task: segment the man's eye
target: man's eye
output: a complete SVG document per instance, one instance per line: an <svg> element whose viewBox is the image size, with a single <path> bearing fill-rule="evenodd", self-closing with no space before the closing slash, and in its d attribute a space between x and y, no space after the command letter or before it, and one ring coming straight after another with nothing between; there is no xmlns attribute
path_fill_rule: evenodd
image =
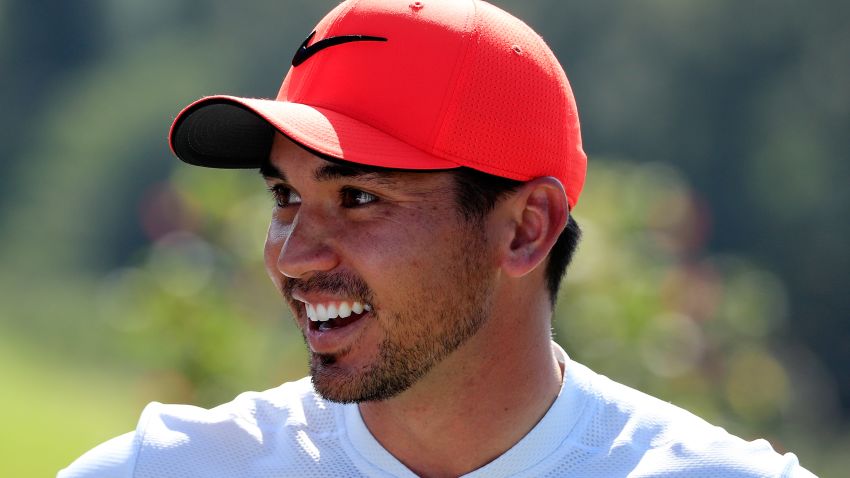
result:
<svg viewBox="0 0 850 478"><path fill-rule="evenodd" d="M343 207L352 208L361 207L376 201L378 198L374 195L367 192L352 188L343 188L341 192L341 202Z"/></svg>
<svg viewBox="0 0 850 478"><path fill-rule="evenodd" d="M275 201L277 207L283 208L301 203L301 199L297 192L288 187L281 185L273 185L269 189Z"/></svg>

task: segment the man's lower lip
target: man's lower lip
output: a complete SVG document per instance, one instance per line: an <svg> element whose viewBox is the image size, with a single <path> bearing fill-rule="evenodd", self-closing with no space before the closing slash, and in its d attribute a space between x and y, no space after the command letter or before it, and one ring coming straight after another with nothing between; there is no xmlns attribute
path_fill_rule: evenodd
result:
<svg viewBox="0 0 850 478"><path fill-rule="evenodd" d="M361 318L344 326L325 329L319 329L311 324L307 327L306 336L308 344L312 352L322 354L331 354L347 347L356 336L357 332L372 318L371 312L362 314Z"/></svg>

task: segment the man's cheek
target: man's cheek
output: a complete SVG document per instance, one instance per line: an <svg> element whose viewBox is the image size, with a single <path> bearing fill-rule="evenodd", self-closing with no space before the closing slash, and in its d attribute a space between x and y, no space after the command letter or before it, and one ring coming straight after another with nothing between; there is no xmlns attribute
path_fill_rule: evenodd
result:
<svg viewBox="0 0 850 478"><path fill-rule="evenodd" d="M277 267L277 262L280 252L280 247L278 243L272 241L270 236L268 237L264 247L264 262L267 273L279 291L281 285L280 280L281 274Z"/></svg>
<svg viewBox="0 0 850 478"><path fill-rule="evenodd" d="M273 270L277 271L276 264L283 246L285 245L290 229L289 227L280 224L272 217L267 233L264 249L264 255L266 266L270 273Z"/></svg>

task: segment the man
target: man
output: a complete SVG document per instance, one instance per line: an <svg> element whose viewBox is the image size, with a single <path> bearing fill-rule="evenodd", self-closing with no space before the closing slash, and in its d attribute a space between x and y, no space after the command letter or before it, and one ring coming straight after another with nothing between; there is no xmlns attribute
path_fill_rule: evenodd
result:
<svg viewBox="0 0 850 478"><path fill-rule="evenodd" d="M175 154L186 163L223 168L260 168L275 202L265 248L267 271L292 310L309 349L311 377L261 393L248 393L211 410L153 403L144 410L137 430L100 445L59 474L64 477L119 477L532 476L536 477L695 476L810 476L793 454L777 455L764 440L747 443L678 408L615 383L574 362L550 339L550 323L558 285L578 240L579 229L570 216L584 183L585 165L575 104L564 71L543 41L524 23L480 0L348 0L329 13L297 49L276 101L220 96L201 99L178 114L169 138Z"/></svg>

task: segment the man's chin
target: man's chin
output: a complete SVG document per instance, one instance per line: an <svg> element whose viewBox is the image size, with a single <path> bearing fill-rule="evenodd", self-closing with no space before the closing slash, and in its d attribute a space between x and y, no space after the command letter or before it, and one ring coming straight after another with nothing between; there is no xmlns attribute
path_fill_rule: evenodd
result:
<svg viewBox="0 0 850 478"><path fill-rule="evenodd" d="M317 393L325 399L333 402L344 403L356 403L362 401L358 392L360 380L356 373L347 372L338 361L338 356L329 354L311 354L310 370L312 383Z"/></svg>
<svg viewBox="0 0 850 478"><path fill-rule="evenodd" d="M379 371L371 370L361 370L354 372L342 368L334 357L324 357L315 357L311 364L311 378L315 391L326 400L338 403L357 403L387 400L399 394L410 387L414 381L400 377L388 376Z"/></svg>
<svg viewBox="0 0 850 478"><path fill-rule="evenodd" d="M343 377L336 373L327 370L328 365L321 365L315 370L311 370L311 378L315 391L323 398L329 401L339 403L359 403L367 400L358 384L356 379L349 377Z"/></svg>

